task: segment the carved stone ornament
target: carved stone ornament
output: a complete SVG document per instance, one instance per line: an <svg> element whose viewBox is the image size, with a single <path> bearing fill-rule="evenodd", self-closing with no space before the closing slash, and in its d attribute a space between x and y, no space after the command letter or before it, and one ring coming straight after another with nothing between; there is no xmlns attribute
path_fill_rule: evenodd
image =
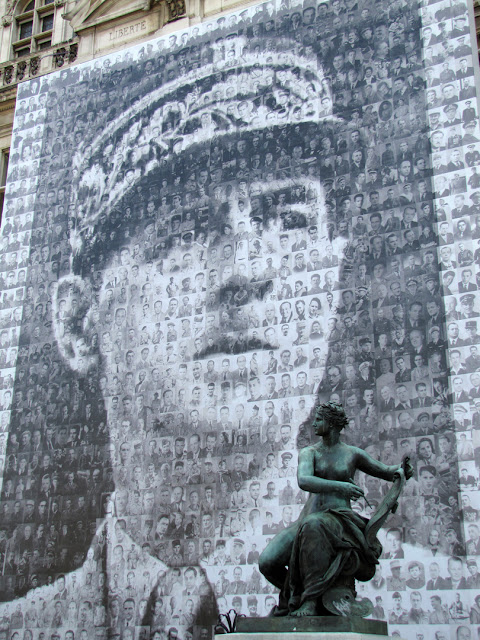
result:
<svg viewBox="0 0 480 640"><path fill-rule="evenodd" d="M10 65L4 68L4 75L3 80L4 84L10 84L12 81L14 68L13 65Z"/></svg>
<svg viewBox="0 0 480 640"><path fill-rule="evenodd" d="M185 16L186 12L185 0L166 0L167 5L169 13L168 22L171 22Z"/></svg>
<svg viewBox="0 0 480 640"><path fill-rule="evenodd" d="M13 16L11 15L4 15L2 18L2 25L3 27L7 27L11 25L13 21Z"/></svg>
<svg viewBox="0 0 480 640"><path fill-rule="evenodd" d="M40 58L38 57L32 57L29 62L30 66L30 76L34 76L38 73L40 64Z"/></svg>
<svg viewBox="0 0 480 640"><path fill-rule="evenodd" d="M60 7L65 5L66 1L67 0L54 0L54 4L56 7Z"/></svg>
<svg viewBox="0 0 480 640"><path fill-rule="evenodd" d="M16 77L17 81L21 81L25 78L27 67L27 62L23 60L24 61L20 61L17 65L16 73Z"/></svg>
<svg viewBox="0 0 480 640"><path fill-rule="evenodd" d="M70 63L74 62L77 57L78 53L78 43L74 43L70 45L68 56L68 62Z"/></svg>
<svg viewBox="0 0 480 640"><path fill-rule="evenodd" d="M5 11L5 15L13 15L14 11L14 8L16 4L17 0L8 0L6 6Z"/></svg>
<svg viewBox="0 0 480 640"><path fill-rule="evenodd" d="M59 68L63 66L65 61L65 58L67 54L67 49L64 47L60 47L62 48L57 49L54 54L54 62L56 67Z"/></svg>

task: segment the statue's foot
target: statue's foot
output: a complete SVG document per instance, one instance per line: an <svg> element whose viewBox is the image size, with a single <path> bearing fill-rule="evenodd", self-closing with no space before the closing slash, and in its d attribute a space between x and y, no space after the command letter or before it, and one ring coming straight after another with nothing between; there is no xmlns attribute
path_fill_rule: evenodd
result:
<svg viewBox="0 0 480 640"><path fill-rule="evenodd" d="M322 599L323 604L328 611L334 614L349 617L356 616L361 617L365 617L371 614L373 610L373 606L370 600L366 598L362 598L361 600L357 600L355 591L346 585L331 588L324 593Z"/></svg>
<svg viewBox="0 0 480 640"><path fill-rule="evenodd" d="M290 613L290 616L299 617L312 616L316 616L316 602L311 600L307 600L296 610Z"/></svg>

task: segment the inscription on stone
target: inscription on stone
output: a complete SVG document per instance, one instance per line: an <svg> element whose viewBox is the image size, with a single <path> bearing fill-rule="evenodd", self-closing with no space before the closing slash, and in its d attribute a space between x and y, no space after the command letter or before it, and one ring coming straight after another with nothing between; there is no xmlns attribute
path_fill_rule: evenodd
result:
<svg viewBox="0 0 480 640"><path fill-rule="evenodd" d="M114 29L109 32L109 41L111 42L116 41L127 38L127 37L136 35L143 31L147 30L147 20L142 20L133 24L120 27Z"/></svg>

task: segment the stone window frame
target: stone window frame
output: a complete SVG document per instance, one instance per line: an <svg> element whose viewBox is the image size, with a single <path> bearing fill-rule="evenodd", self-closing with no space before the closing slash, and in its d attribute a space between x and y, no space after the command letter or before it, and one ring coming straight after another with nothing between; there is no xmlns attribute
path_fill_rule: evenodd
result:
<svg viewBox="0 0 480 640"><path fill-rule="evenodd" d="M52 46L52 40L55 16L55 7L54 0L25 0L19 3L15 12L12 28L12 59L18 59L43 50L48 49Z"/></svg>

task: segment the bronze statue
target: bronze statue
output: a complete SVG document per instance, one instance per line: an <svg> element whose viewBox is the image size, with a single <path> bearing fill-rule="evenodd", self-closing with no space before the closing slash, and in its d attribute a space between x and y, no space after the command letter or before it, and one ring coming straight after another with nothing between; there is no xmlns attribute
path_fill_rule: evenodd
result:
<svg viewBox="0 0 480 640"><path fill-rule="evenodd" d="M297 476L299 487L311 493L297 521L274 537L260 556L260 570L270 582L281 590L278 607L274 608L273 615L303 616L326 615L368 615L372 610L370 601L357 602L355 598L355 580L368 581L373 577L382 549L376 535L389 513L395 510L398 496L406 480L413 475L413 469L407 458L401 465L388 466L374 459L362 449L340 442L340 432L348 424L342 405L330 402L317 406L314 413L313 427L316 435L321 437L320 442L300 450ZM352 480L357 469L372 476L395 482L372 518L368 520L352 510L350 502L365 496L363 492Z"/></svg>

